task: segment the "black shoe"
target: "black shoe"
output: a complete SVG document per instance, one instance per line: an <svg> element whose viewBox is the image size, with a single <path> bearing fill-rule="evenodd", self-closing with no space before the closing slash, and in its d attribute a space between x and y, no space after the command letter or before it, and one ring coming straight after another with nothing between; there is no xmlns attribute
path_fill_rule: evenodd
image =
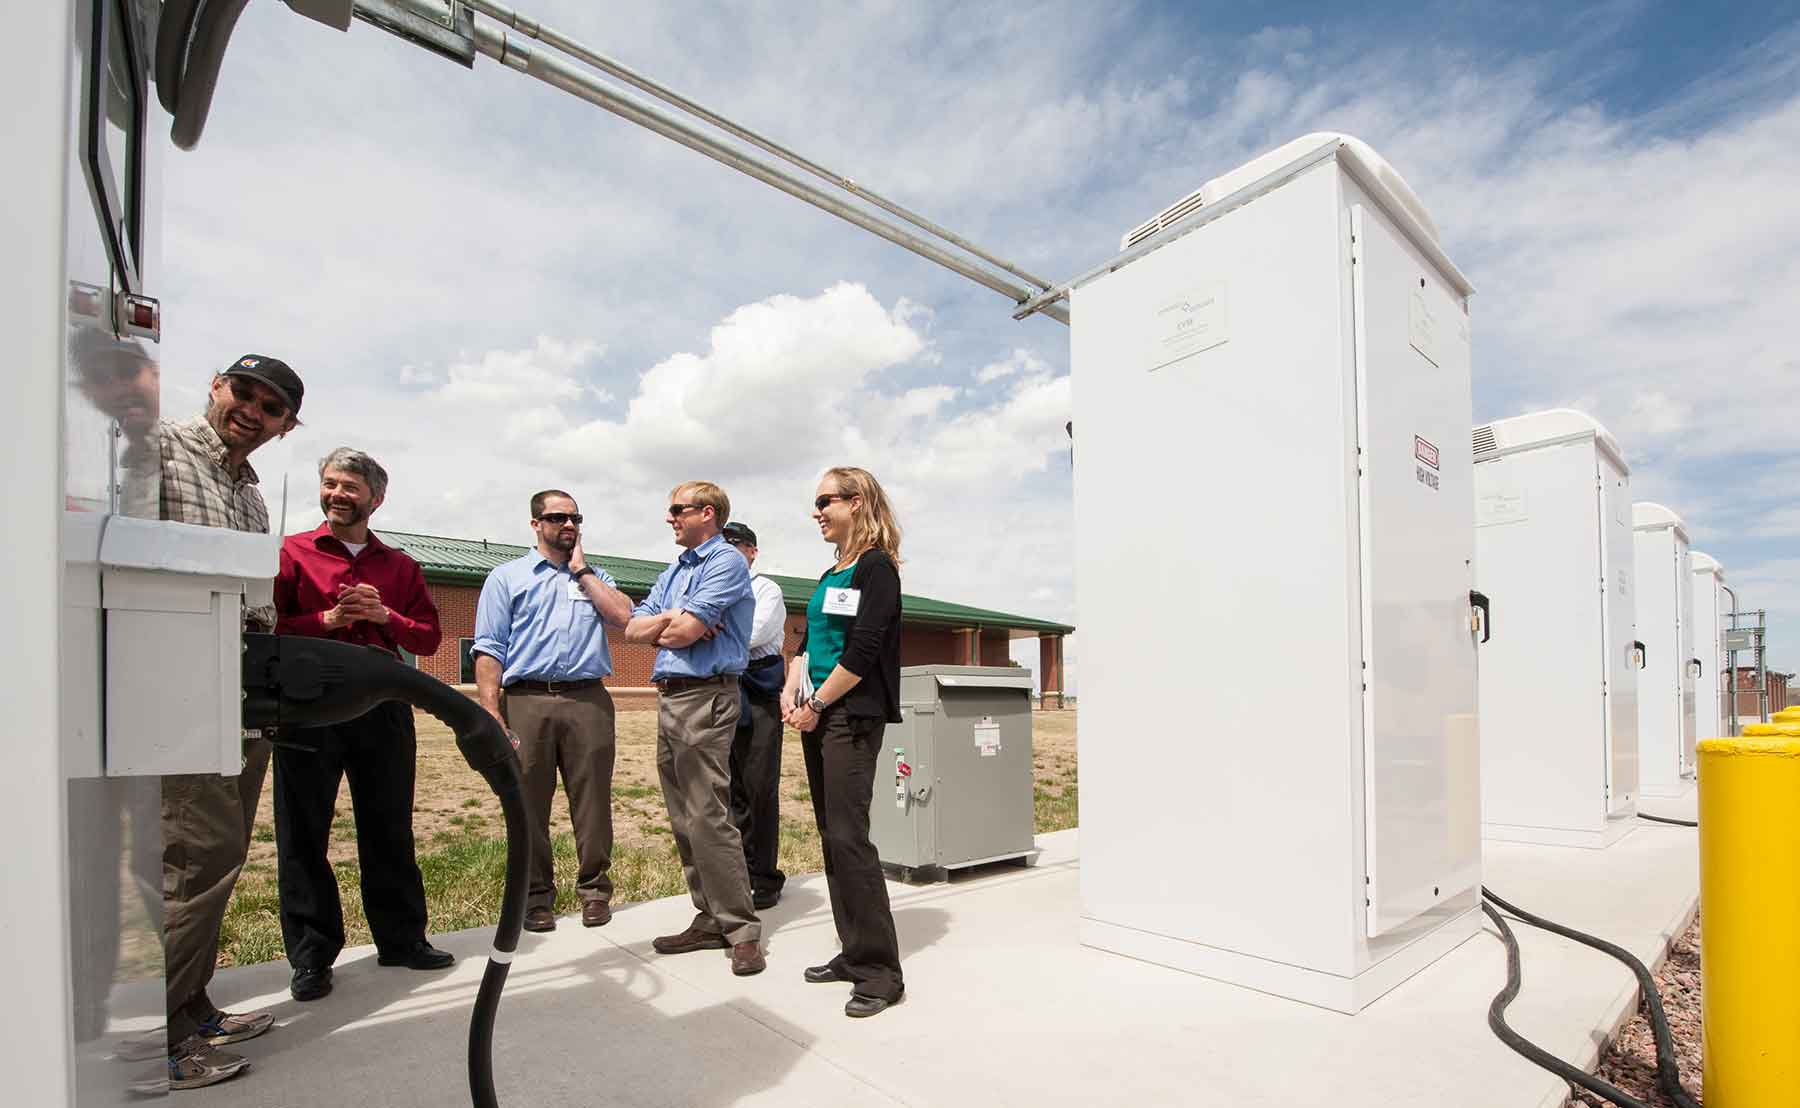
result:
<svg viewBox="0 0 1800 1108"><path fill-rule="evenodd" d="M803 972L804 979L809 983L847 982L851 979L841 974L834 966L828 963L823 965L808 967Z"/></svg>
<svg viewBox="0 0 1800 1108"><path fill-rule="evenodd" d="M378 964L382 966L403 966L416 970L436 970L449 967L455 960L453 954L434 948L427 940L421 939L396 953L378 953Z"/></svg>
<svg viewBox="0 0 1800 1108"><path fill-rule="evenodd" d="M298 968L293 971L290 987L290 992L294 1000L304 1002L323 998L331 992L333 987L333 970L329 967L322 968Z"/></svg>
<svg viewBox="0 0 1800 1108"><path fill-rule="evenodd" d="M765 910L775 907L779 902L781 895L781 890L771 890L753 892L753 907L759 911Z"/></svg>
<svg viewBox="0 0 1800 1108"><path fill-rule="evenodd" d="M890 1007L901 1003L904 998L903 992L892 1000L862 995L853 995L845 1007L845 1014L852 1018L865 1018L876 1015Z"/></svg>

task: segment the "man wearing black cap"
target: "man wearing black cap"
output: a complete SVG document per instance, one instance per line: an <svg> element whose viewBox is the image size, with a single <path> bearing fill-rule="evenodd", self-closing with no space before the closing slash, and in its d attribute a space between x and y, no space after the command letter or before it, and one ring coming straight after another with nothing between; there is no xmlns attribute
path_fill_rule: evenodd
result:
<svg viewBox="0 0 1800 1108"><path fill-rule="evenodd" d="M779 799L783 729L779 699L786 678L783 655L786 609L780 587L766 577L754 574L751 581L755 607L748 649L748 665L740 684L740 714L730 754L730 807L732 820L739 830L756 910L775 907L785 884L785 875L778 867ZM722 538L737 549L753 569L758 552L756 533L741 522L731 521L722 529Z"/></svg>
<svg viewBox="0 0 1800 1108"><path fill-rule="evenodd" d="M266 739L245 743L243 767L236 778L211 774L165 775L162 790L165 973L169 1088L177 1090L206 1086L236 1075L248 1066L247 1059L215 1048L253 1038L268 1030L274 1018L267 1012L232 1014L219 1010L206 994L215 966L223 919L246 856L271 749ZM155 427L161 470L160 509L163 520L267 534L268 514L248 458L252 451L295 428L304 390L299 376L279 359L254 354L243 356L213 377L205 413L184 421L163 421ZM264 632L274 627L273 606L246 609L245 624Z"/></svg>

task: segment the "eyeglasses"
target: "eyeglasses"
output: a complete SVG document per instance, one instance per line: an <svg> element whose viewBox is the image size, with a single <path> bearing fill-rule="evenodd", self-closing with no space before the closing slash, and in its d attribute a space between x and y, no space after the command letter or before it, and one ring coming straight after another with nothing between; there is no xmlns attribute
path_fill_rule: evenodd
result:
<svg viewBox="0 0 1800 1108"><path fill-rule="evenodd" d="M677 503L669 505L667 512L668 517L678 518L686 512L690 510L697 510L702 509L705 505L697 504L681 504Z"/></svg>
<svg viewBox="0 0 1800 1108"><path fill-rule="evenodd" d="M287 416L288 406L276 399L265 399L256 403L254 388L248 383L234 377L227 380L233 396L240 404L254 404L266 417L278 419Z"/></svg>
<svg viewBox="0 0 1800 1108"><path fill-rule="evenodd" d="M832 501L846 501L853 498L851 494L830 494L817 496L813 503L816 511L822 512Z"/></svg>
<svg viewBox="0 0 1800 1108"><path fill-rule="evenodd" d="M578 526L583 522L583 516L579 513L547 512L536 518L540 521L560 526L568 522Z"/></svg>

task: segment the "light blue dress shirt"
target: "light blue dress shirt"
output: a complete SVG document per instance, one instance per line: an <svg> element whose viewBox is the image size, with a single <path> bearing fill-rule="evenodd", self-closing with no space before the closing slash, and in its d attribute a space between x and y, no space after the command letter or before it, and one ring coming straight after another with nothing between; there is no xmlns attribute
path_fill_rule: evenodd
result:
<svg viewBox="0 0 1800 1108"><path fill-rule="evenodd" d="M477 604L473 652L489 655L502 665L502 686L524 679L547 681L572 681L610 676L612 667L604 623L595 607L564 566L559 566L535 550L493 569L485 581ZM594 565L599 580L616 587L613 577Z"/></svg>
<svg viewBox="0 0 1800 1108"><path fill-rule="evenodd" d="M633 609L633 616L654 615L673 610L686 611L710 627L721 627L713 639L700 639L684 649L658 648L653 667L653 681L674 677L708 677L723 674L742 674L746 668L755 604L749 569L743 557L717 534L691 550L686 550L664 570L644 600Z"/></svg>

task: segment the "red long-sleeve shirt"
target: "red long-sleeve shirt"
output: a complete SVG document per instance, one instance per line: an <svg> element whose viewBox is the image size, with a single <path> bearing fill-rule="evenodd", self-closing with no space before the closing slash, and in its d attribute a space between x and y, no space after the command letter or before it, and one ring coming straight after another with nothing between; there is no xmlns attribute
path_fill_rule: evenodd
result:
<svg viewBox="0 0 1800 1108"><path fill-rule="evenodd" d="M442 639L438 612L428 592L418 563L399 549L385 544L371 531L367 545L353 557L347 547L332 535L327 523L313 531L286 536L281 549L279 571L274 583L278 634L304 635L377 646L395 653L402 649L419 656L434 655ZM323 626L323 612L336 606L339 584L373 584L391 615L386 625L363 620L329 630Z"/></svg>

